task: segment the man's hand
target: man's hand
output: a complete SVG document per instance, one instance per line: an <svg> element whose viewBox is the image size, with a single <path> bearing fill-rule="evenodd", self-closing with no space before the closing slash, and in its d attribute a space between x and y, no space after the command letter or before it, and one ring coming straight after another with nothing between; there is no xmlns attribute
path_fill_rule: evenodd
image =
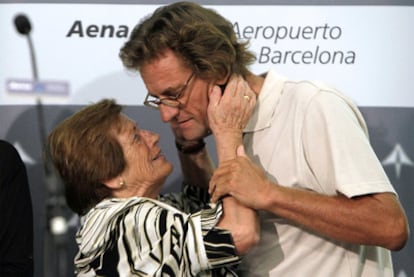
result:
<svg viewBox="0 0 414 277"><path fill-rule="evenodd" d="M267 179L263 170L252 162L246 155L244 151L244 147L241 144L237 149L237 155L236 159L225 161L217 168L212 177L209 184L209 192L211 196L211 201L215 202L222 197L227 195L231 195L244 205L254 209L261 209L260 204L264 201L257 201L257 199L265 200L268 193L267 193L271 188L271 184Z"/></svg>

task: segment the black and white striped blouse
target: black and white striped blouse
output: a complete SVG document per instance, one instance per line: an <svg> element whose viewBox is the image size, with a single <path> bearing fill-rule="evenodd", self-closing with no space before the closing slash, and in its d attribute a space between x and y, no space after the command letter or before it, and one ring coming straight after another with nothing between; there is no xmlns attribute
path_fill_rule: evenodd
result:
<svg viewBox="0 0 414 277"><path fill-rule="evenodd" d="M101 202L91 210L81 219L82 225L77 234L76 240L80 250L75 258L76 276L106 276L110 277L123 276L237 276L232 268L240 262L232 242L232 238L229 232L215 227L222 213L221 203L200 209L204 204L196 193L188 193L191 189L187 189L185 194L170 194L157 200L140 197L135 197L124 199L108 199Z"/></svg>

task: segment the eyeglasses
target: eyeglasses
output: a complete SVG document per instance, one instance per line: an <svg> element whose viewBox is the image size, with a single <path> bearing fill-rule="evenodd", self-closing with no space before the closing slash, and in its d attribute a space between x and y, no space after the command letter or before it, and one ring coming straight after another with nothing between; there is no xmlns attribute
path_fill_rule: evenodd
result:
<svg viewBox="0 0 414 277"><path fill-rule="evenodd" d="M184 84L183 86L175 96L167 96L163 98L160 98L153 96L149 93L147 93L147 95L144 101L144 105L152 108L159 109L159 105L162 104L170 107L174 107L175 108L180 106L181 104L178 100L183 94L187 88L190 82L195 74L193 72Z"/></svg>

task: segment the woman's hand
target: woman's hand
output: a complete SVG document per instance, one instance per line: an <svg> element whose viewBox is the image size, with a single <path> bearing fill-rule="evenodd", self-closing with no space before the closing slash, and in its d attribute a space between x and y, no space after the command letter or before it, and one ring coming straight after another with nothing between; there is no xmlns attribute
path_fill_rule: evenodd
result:
<svg viewBox="0 0 414 277"><path fill-rule="evenodd" d="M208 115L210 130L215 134L221 134L221 132L231 132L240 133L245 128L250 117L254 109L256 102L256 94L249 86L247 82L240 76L233 75L230 79L223 94L218 86L214 86L210 92L209 98Z"/></svg>
<svg viewBox="0 0 414 277"><path fill-rule="evenodd" d="M238 145L242 144L242 133L253 112L256 102L256 95L245 80L240 76L234 75L230 80L225 90L224 94L222 94L218 86L214 86L210 92L209 97L209 105L207 110L210 129L213 133L215 139L219 163L226 160L233 159L236 155L236 149Z"/></svg>

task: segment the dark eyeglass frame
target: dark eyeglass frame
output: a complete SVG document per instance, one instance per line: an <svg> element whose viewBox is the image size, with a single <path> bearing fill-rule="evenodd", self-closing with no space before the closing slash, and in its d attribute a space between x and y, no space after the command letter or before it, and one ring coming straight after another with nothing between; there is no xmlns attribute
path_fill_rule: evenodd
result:
<svg viewBox="0 0 414 277"><path fill-rule="evenodd" d="M176 108L180 106L182 102L179 102L179 98L184 95L184 93L195 74L193 72L184 84L183 86L178 93L174 96L167 96L163 98L157 98L153 96L148 92L144 101L144 105L151 108L158 109L159 109L160 104L166 105L167 106ZM152 97L157 99L149 100L149 97Z"/></svg>

